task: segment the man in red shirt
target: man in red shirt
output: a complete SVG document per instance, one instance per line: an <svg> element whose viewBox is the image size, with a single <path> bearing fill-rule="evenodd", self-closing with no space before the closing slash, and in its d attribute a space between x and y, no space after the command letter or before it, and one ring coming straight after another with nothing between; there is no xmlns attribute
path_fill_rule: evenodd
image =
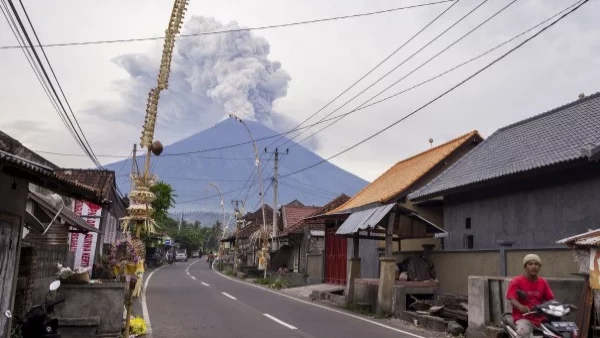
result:
<svg viewBox="0 0 600 338"><path fill-rule="evenodd" d="M523 338L532 338L534 327L539 327L541 322L546 318L543 315L535 314L522 315L528 312L535 306L554 299L553 292L545 279L538 276L540 270L542 265L540 257L534 254L528 254L523 258L523 263L525 274L512 279L509 285L506 298L510 300L513 307L512 313L516 326L518 337ZM524 291L527 295L526 299L521 299L517 294L518 290Z"/></svg>

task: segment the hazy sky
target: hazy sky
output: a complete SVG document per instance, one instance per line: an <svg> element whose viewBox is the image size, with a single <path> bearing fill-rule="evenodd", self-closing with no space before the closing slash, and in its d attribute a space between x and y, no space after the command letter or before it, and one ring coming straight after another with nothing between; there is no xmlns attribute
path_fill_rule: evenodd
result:
<svg viewBox="0 0 600 338"><path fill-rule="evenodd" d="M230 34L183 38L177 41L169 90L162 95L156 138L167 144L212 126L232 110L250 119L259 119L281 131L310 116L396 49L449 5L446 3L370 16L313 24ZM429 148L428 138L433 138L435 145L475 129L487 136L500 127L577 99L580 93L592 94L600 90L600 25L596 17L600 10L600 0L591 0L588 4L491 68L427 108L365 144L333 160L338 165L368 180L372 180L397 161ZM150 41L46 48L50 60L74 111L96 154L128 155L132 144L139 141L148 90L154 85L163 41ZM26 2L27 10L43 44L161 36L165 30L173 3L163 0L90 2L55 0ZM1 109L0 128L32 149L64 153L82 153L62 124L20 49L2 49L0 53L0 95ZM270 25L367 12L434 1L424 0L327 0L279 1L273 0L192 0L186 15L184 33ZM385 102L354 113L307 142L307 146L323 157L331 156L411 112L520 42L522 38L491 54L441 78ZM540 22L573 3L565 0L519 0L491 21L374 100L408 88L485 51ZM446 34L335 114L346 113L410 72L511 1L490 0ZM462 0L430 27L353 89L320 114L314 121L337 108L411 55L482 1ZM59 165L69 167L92 166L87 158L44 155ZM0 17L0 46L15 45L16 41L4 19ZM102 163L114 162L116 158L100 157Z"/></svg>

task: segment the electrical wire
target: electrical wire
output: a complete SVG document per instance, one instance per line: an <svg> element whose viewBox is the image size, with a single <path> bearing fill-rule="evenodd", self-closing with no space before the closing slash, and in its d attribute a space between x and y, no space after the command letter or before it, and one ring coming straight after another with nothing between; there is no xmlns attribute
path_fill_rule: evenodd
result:
<svg viewBox="0 0 600 338"><path fill-rule="evenodd" d="M476 30L491 20L517 1L518 0L514 0L491 16L446 47L434 55L407 74L361 104L357 108L361 107L393 87L424 66L455 45L463 39L471 34ZM334 113L378 83L392 72L396 70L423 50L445 34L473 13L489 0L484 0L478 5L446 29L431 40L426 44L372 84L366 88L357 95L324 117L326 118L330 116ZM306 137L296 143L292 148L317 134L343 119L343 117L332 122Z"/></svg>
<svg viewBox="0 0 600 338"><path fill-rule="evenodd" d="M584 0L581 3L566 13L562 15L556 20L546 26L536 33L491 62L485 66L434 98L415 110L389 125L355 144L327 158L315 163L282 176L281 177L291 176L310 169L350 151L374 138L410 117L453 91L462 85L478 75L517 50L530 41L574 12L590 0Z"/></svg>
<svg viewBox="0 0 600 338"><path fill-rule="evenodd" d="M442 4L448 2L458 1L456 0L442 0L428 3L399 7L376 11L349 15L326 18L281 24L270 25L247 28L241 28L225 30L196 33L182 34L178 35L177 38L184 38L201 36L219 34L270 29L317 23L336 20L355 18L375 15L393 12L403 10ZM55 47L78 46L104 44L125 43L147 41L163 40L164 36L159 37L134 38L126 39L102 40L78 42L61 43L47 44L43 46L48 48ZM0 50L22 48L19 46L0 46ZM42 44L35 46L39 48Z"/></svg>
<svg viewBox="0 0 600 338"><path fill-rule="evenodd" d="M392 53L387 56L381 61L348 87L318 110L293 128L296 129L300 127L322 111L343 95L353 88L360 82L376 70L396 54L414 39L434 23L461 0L458 0L454 2L410 38L395 49ZM270 143L267 147L268 147L279 141L284 136L282 135L276 140ZM298 136L308 129L304 129L302 132L293 137L294 138Z"/></svg>

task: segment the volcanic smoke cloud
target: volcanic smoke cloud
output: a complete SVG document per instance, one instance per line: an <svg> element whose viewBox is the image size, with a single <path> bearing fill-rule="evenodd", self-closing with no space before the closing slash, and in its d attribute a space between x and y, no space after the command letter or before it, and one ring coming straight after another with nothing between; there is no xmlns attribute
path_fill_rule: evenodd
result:
<svg viewBox="0 0 600 338"><path fill-rule="evenodd" d="M234 113L242 118L270 124L273 101L286 95L290 76L282 69L280 62L268 60L270 46L266 39L256 36L247 30L229 33L213 34L190 37L177 38L172 63L168 89L162 92L158 112L158 124L170 130L189 131L196 131L212 126L230 113ZM104 113L124 122L142 125L149 90L155 86L160 62L162 43L145 54L128 54L117 57L113 61L127 72L128 78L113 83L120 92L122 101L116 105L97 104L93 111ZM224 25L213 18L194 16L184 26L182 34L227 30L241 28L236 21Z"/></svg>

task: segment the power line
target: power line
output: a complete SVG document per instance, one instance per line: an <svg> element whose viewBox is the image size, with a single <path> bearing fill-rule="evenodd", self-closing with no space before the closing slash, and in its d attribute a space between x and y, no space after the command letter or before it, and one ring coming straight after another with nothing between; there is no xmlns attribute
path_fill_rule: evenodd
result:
<svg viewBox="0 0 600 338"><path fill-rule="evenodd" d="M351 150L372 139L412 116L451 92L465 83L478 75L506 57L551 27L578 9L590 0L584 0L580 4L561 16L556 20L549 24L533 35L522 42L491 62L444 92L415 110L389 125L375 133L355 144L327 158L308 166L282 176L282 177L291 176L310 169L339 156Z"/></svg>
<svg viewBox="0 0 600 338"><path fill-rule="evenodd" d="M83 138L83 142L85 142L85 146L88 150L90 157L95 164L100 168L103 168L98 160L94 155L92 148L87 139L79 123L63 90L61 85L51 64L47 56L35 29L31 21L27 11L24 6L22 0L19 0L20 5L35 38L39 45L45 60L48 65L54 79L74 121L81 134L81 138ZM10 0L9 1L16 15L16 9L12 5L12 1ZM71 126L75 129L75 128L71 122ZM21 26L24 31L25 29L21 24ZM20 21L17 15L17 19L20 23ZM31 46L31 41L28 40ZM26 31L25 33L27 38Z"/></svg>
<svg viewBox="0 0 600 338"><path fill-rule="evenodd" d="M458 0L454 2L432 20L415 34L392 52L360 78L327 103L310 116L294 127L294 129L298 128L325 109L335 101L354 87L361 81L372 73L391 58L415 38L430 26L434 23L461 0ZM270 146L279 141L283 136L283 135L276 140L267 145ZM308 129L304 129L302 132L291 138L295 138Z"/></svg>
<svg viewBox="0 0 600 338"><path fill-rule="evenodd" d="M443 0L434 2L408 6L398 7L382 10L370 12L341 16L296 22L263 26L215 31L197 33L181 34L176 37L179 38L183 38L210 35L248 31L252 31L286 27L309 24L319 23L329 21L362 17L383 14L402 10L422 7L436 5L448 2L452 2L457 0ZM47 44L43 47L57 47L76 46L119 43L140 42L145 41L164 40L163 36L159 37L134 38L126 39L102 40L77 42ZM0 46L0 50L22 48L19 46ZM35 46L39 48L42 44Z"/></svg>
<svg viewBox="0 0 600 338"><path fill-rule="evenodd" d="M365 89L329 114L324 117L325 118L330 116L334 113L378 83L391 73L399 68L423 50L449 31L486 3L489 0L484 0L470 11L423 46L387 73ZM357 107L358 108L368 103L394 86L433 60L446 51L480 27L499 14L511 5L515 3L518 0L514 0L471 30L433 56L413 70L378 93ZM297 145L343 119L343 116L342 118L335 120L327 125L296 143Z"/></svg>

